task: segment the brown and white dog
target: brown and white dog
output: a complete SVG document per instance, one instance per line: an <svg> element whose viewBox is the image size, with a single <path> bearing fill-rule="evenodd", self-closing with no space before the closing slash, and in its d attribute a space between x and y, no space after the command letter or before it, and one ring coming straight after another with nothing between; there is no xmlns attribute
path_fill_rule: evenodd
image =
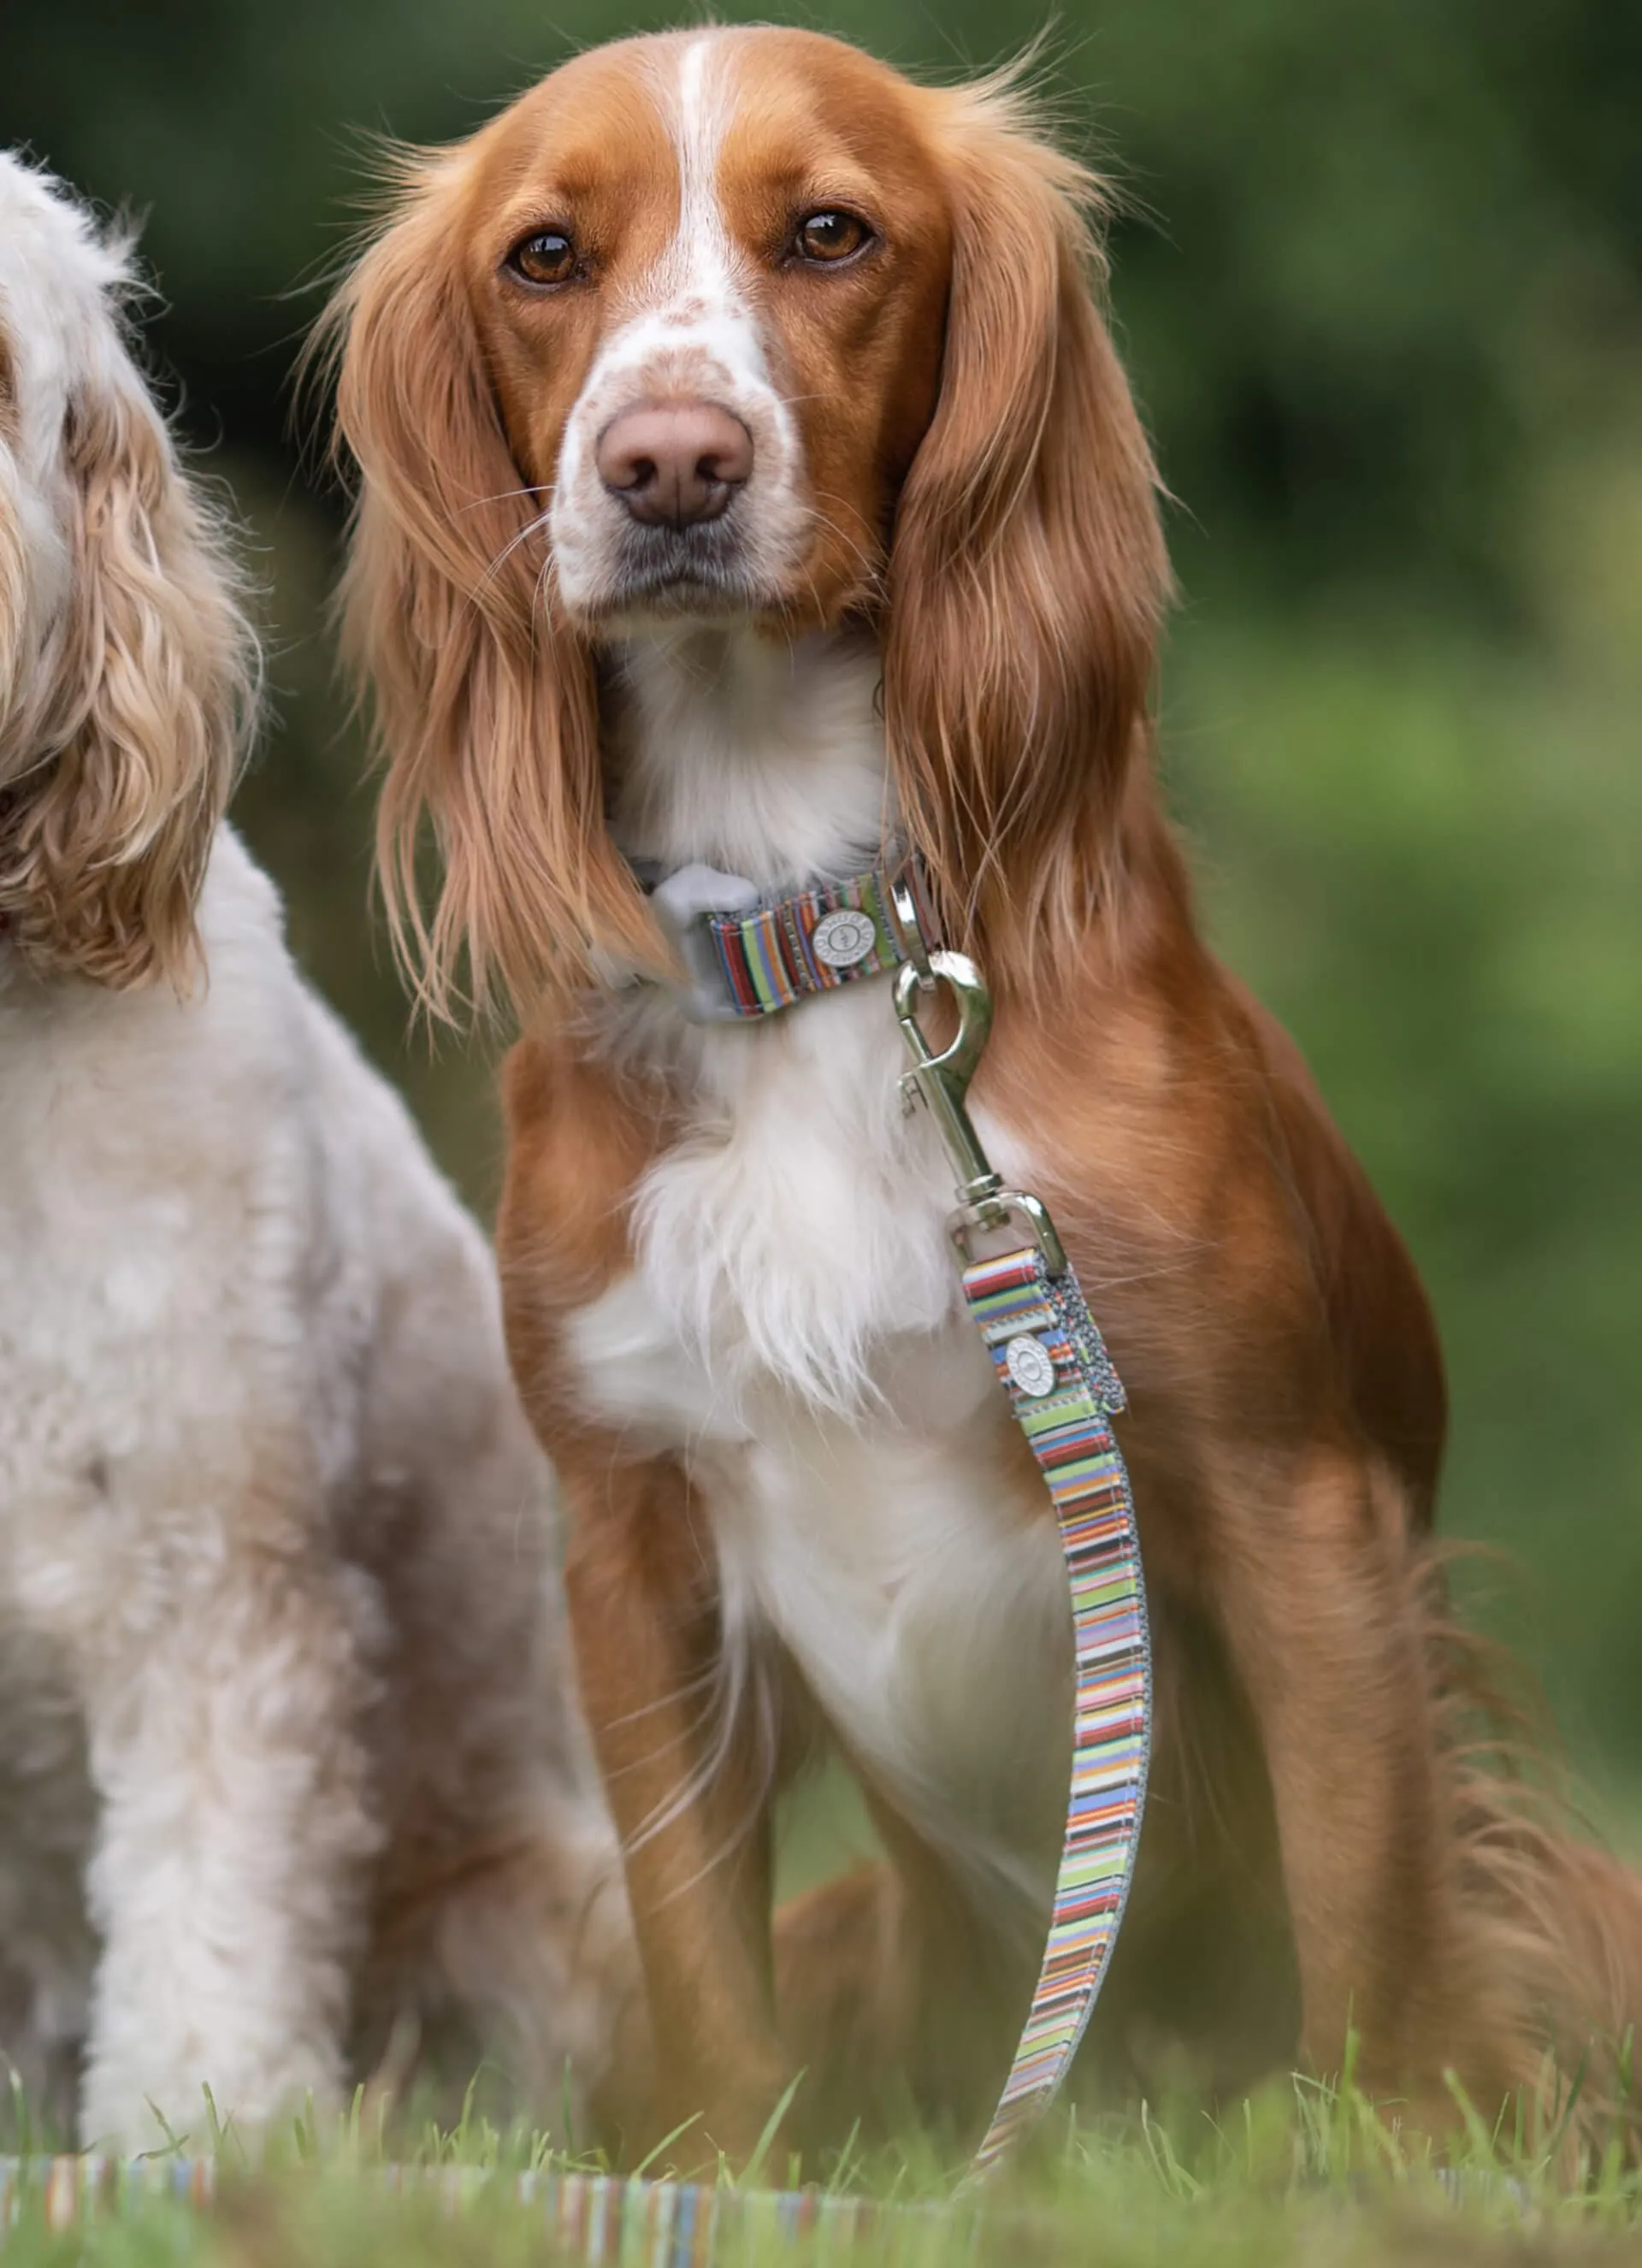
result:
<svg viewBox="0 0 1642 2268"><path fill-rule="evenodd" d="M945 1227L953 1177L928 1125L897 1109L902 1044L883 986L853 985L756 1026L692 1024L667 986L617 981L666 957L627 860L658 864L692 902L734 903L863 870L896 837L917 845L949 939L976 954L998 1004L976 1115L1005 1175L1048 1197L1119 1364L1156 1632L1159 1745L1139 1882L1090 2052L1111 2081L1172 2053L1225 2084L1293 2055L1335 2070L1354 2023L1365 2081L1441 2117L1448 2068L1486 2109L1638 2007L1638 1904L1609 1862L1514 1821L1462 1762L1451 1669L1429 1615L1428 1531L1446 1419L1439 1346L1414 1269L1284 1035L1206 953L1149 770L1147 697L1167 580L1151 457L1099 309L1098 184L1042 138L1006 80L931 90L835 41L788 29L712 29L623 42L578 56L460 146L406 158L388 220L339 296L340 423L362 475L347 601L354 654L373 682L386 762L383 858L427 1000L505 990L526 1031L505 1080L512 1145L499 1237L513 1366L573 1512L569 1587L580 1683L626 1845L668 2123L700 2112L715 2142L744 2152L800 2063L819 2102L894 2074L924 2107L972 2120L1002 2073L1042 1944L1067 1788L1069 1644L1064 1577L1046 1496L959 1301ZM890 1864L817 1896L771 1941L770 1801L813 1712L868 1787ZM431 818L445 878L430 917L414 895L416 837Z"/></svg>

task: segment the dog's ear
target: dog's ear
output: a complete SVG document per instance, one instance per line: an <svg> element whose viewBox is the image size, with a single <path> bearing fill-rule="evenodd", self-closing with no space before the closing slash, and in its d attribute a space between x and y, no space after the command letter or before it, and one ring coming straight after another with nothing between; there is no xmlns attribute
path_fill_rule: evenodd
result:
<svg viewBox="0 0 1642 2268"><path fill-rule="evenodd" d="M60 531L68 566L66 604L13 643L7 755L0 779L0 904L19 951L42 972L73 972L118 988L163 976L184 990L198 976L196 907L203 872L247 736L255 681L254 650L224 529L181 472L170 435L126 346L110 285L70 377L62 439L68 525ZM32 564L26 543L18 563L17 624L30 622Z"/></svg>
<svg viewBox="0 0 1642 2268"><path fill-rule="evenodd" d="M511 457L463 283L460 152L406 163L393 218L343 284L325 320L338 358L337 418L360 479L343 597L345 647L374 709L374 735L386 773L379 815L379 864L397 948L424 1007L449 1015L459 996L464 957L470 999L482 1009L500 989L521 1012L544 990L578 980L595 949L655 951L642 901L604 828L593 657L562 617L545 546L545 495L526 486ZM431 914L420 897L419 850L429 821L442 873Z"/></svg>
<svg viewBox="0 0 1642 2268"><path fill-rule="evenodd" d="M1168 584L1152 457L1095 296L1101 271L1090 222L1101 202L1093 178L1031 130L1017 94L996 83L935 97L954 226L953 270L939 400L899 499L889 563L884 702L900 797L954 942L973 935L1029 961L1042 942L1077 933L1097 892L1128 768L1144 742L1157 632Z"/></svg>
<svg viewBox="0 0 1642 2268"><path fill-rule="evenodd" d="M0 320L0 782L4 782L5 747L16 729L13 720L20 704L28 617L28 550L17 455L21 423L16 352L4 320Z"/></svg>

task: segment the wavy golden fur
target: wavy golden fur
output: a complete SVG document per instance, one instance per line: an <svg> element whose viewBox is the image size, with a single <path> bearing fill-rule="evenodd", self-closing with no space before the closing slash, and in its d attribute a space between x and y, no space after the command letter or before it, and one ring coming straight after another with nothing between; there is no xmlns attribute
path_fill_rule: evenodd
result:
<svg viewBox="0 0 1642 2268"><path fill-rule="evenodd" d="M80 219L81 269L32 305L26 287L0 312L0 372L35 354L51 364L36 386L0 387L0 923L29 967L121 988L158 977L183 988L197 976L194 911L207 857L249 735L254 709L255 652L224 525L180 472L174 444L124 349L120 302L131 287L125 246L97 241Z"/></svg>
<svg viewBox="0 0 1642 2268"><path fill-rule="evenodd" d="M443 1015L454 1008L464 955L476 1005L490 1005L497 982L521 1000L546 983L584 978L590 949L626 944L659 957L637 891L604 830L592 651L564 622L550 572L531 539L541 501L510 457L453 254L466 174L459 159L405 154L390 226L353 269L330 308L323 332L340 351L336 416L360 472L360 490L343 592L344 649L374 696L376 745L386 772L378 824L379 864L395 946L423 1005ZM423 908L417 858L423 822L431 821L443 880L431 917Z"/></svg>
<svg viewBox="0 0 1642 2268"><path fill-rule="evenodd" d="M951 294L939 403L902 488L887 569L883 622L885 712L901 804L954 935L1012 959L1075 942L1086 932L1131 764L1149 746L1147 704L1169 574L1155 510L1152 458L1099 306L1106 269L1096 226L1108 202L1103 184L1049 140L1009 73L946 96L946 160L954 210Z"/></svg>

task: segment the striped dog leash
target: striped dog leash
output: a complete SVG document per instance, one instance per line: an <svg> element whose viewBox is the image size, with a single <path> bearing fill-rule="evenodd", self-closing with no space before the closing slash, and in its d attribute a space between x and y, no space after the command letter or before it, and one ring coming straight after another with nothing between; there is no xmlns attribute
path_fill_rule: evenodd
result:
<svg viewBox="0 0 1642 2268"><path fill-rule="evenodd" d="M1138 1529L1129 1478L1111 1420L1125 1406L1122 1386L1046 1208L1035 1196L1006 1189L985 1157L964 1101L991 1022L991 1000L972 961L939 948L902 967L895 980L895 1009L914 1061L902 1087L931 1108L958 1174L958 1205L949 1225L961 1259L963 1294L1052 1500L1069 1580L1076 1658L1072 1756L1067 1815L1045 1949L1027 2020L994 2114L969 2168L970 2184L990 2173L1048 2109L1070 2068L1095 2005L1128 1899L1141 1826L1150 1749L1151 1651ZM959 1035L943 1052L933 1054L917 1020L918 996L943 982L957 998ZM1007 1248L990 1258L972 1256L972 1238L1001 1238Z"/></svg>
<svg viewBox="0 0 1642 2268"><path fill-rule="evenodd" d="M1124 1406L1123 1391L1046 1208L1035 1196L1006 1189L987 1159L967 1113L966 1095L990 1028L992 1005L978 970L964 955L925 945L933 932L914 860L902 858L772 903L735 878L697 868L662 881L637 869L683 959L688 982L674 990L696 1021L728 1021L771 1016L826 990L894 970L895 1010L913 1059L902 1094L930 1107L958 1174L958 1204L949 1225L961 1260L962 1292L1053 1503L1070 1584L1076 1675L1071 1791L1046 1948L1024 2029L993 2117L970 2168L970 2183L994 2168L1049 2107L1068 2071L1093 2012L1126 1904L1141 1826L1150 1748L1151 1651L1137 1525L1130 1483L1111 1421ZM917 1002L943 983L956 997L958 1037L937 1054L918 1024ZM690 887L711 893L727 885L746 901L737 906L691 899ZM989 1257L971 1253L976 1236L1005 1247Z"/></svg>

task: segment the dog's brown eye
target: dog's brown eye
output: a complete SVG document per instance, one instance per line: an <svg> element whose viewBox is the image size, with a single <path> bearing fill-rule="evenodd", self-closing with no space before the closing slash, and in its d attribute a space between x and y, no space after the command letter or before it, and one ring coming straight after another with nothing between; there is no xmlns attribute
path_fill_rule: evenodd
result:
<svg viewBox="0 0 1642 2268"><path fill-rule="evenodd" d="M814 212L805 218L796 232L795 247L801 259L818 264L837 264L861 250L869 239L871 232L859 217L845 210L830 209Z"/></svg>
<svg viewBox="0 0 1642 2268"><path fill-rule="evenodd" d="M577 270L576 247L569 236L557 230L544 230L525 238L509 253L507 265L526 282L540 285L557 285L570 281Z"/></svg>

